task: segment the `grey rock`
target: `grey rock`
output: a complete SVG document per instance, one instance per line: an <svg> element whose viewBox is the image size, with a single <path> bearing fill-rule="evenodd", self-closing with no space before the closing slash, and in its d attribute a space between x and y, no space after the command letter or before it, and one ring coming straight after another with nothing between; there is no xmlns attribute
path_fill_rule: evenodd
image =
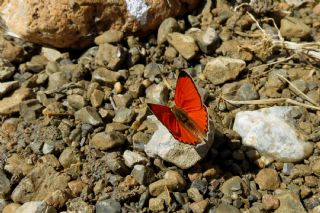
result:
<svg viewBox="0 0 320 213"><path fill-rule="evenodd" d="M225 194L223 195L231 196L233 192L236 192L238 194L242 194L242 193L244 189L244 182L239 176L235 176L225 181L221 187L221 192Z"/></svg>
<svg viewBox="0 0 320 213"><path fill-rule="evenodd" d="M6 213L3 211L6 206L9 205L10 205L5 199L1 199L0 197L0 211Z"/></svg>
<svg viewBox="0 0 320 213"><path fill-rule="evenodd" d="M205 76L209 81L215 85L223 84L227 81L234 80L241 72L245 67L246 65L245 61L239 59L235 59L227 57L224 57L220 56L209 61L206 65L203 72Z"/></svg>
<svg viewBox="0 0 320 213"><path fill-rule="evenodd" d="M237 99L245 101L246 100L255 100L259 99L259 95L253 84L249 83L243 83L237 91L236 93Z"/></svg>
<svg viewBox="0 0 320 213"><path fill-rule="evenodd" d="M123 155L124 160L126 165L131 168L132 167L137 164L147 164L148 160L146 157L141 154L140 153L128 150L126 150Z"/></svg>
<svg viewBox="0 0 320 213"><path fill-rule="evenodd" d="M96 134L92 137L91 142L94 146L100 150L104 150L103 151L118 147L122 146L126 141L126 137L121 133L116 131L111 131L109 132L100 132Z"/></svg>
<svg viewBox="0 0 320 213"><path fill-rule="evenodd" d="M213 28L209 27L205 30L203 30L196 34L196 40L198 45L202 52L206 53L207 54L212 54L219 46L221 42L220 43L220 38L218 34Z"/></svg>
<svg viewBox="0 0 320 213"><path fill-rule="evenodd" d="M120 73L113 71L107 69L102 67L98 67L92 74L92 80L106 86L113 87L113 85L117 82L121 76L120 77Z"/></svg>
<svg viewBox="0 0 320 213"><path fill-rule="evenodd" d="M146 186L150 183L154 181L154 173L151 167L150 167L143 165L135 165L132 170L131 174L138 183L142 185L146 185Z"/></svg>
<svg viewBox="0 0 320 213"><path fill-rule="evenodd" d="M133 100L133 98L131 94L129 93L125 93L127 94L118 94L113 96L113 99L115 103L118 108L125 107L129 107L131 104Z"/></svg>
<svg viewBox="0 0 320 213"><path fill-rule="evenodd" d="M158 103L163 104L167 103L168 99L169 91L167 87L166 87L164 83L160 83L158 84L154 84L150 86L146 89L146 96L149 101L153 103Z"/></svg>
<svg viewBox="0 0 320 213"><path fill-rule="evenodd" d="M176 32L179 31L180 28L178 23L175 19L170 17L170 18L163 20L158 29L157 38L157 42L159 45L165 43L167 39L167 35L172 32Z"/></svg>
<svg viewBox="0 0 320 213"><path fill-rule="evenodd" d="M119 69L119 68L122 64L126 58L126 53L125 49L120 46L116 46L106 43L99 45L99 48L96 55L95 60L96 64L100 66L105 66L110 69L115 70Z"/></svg>
<svg viewBox="0 0 320 213"><path fill-rule="evenodd" d="M167 37L168 42L187 60L192 59L196 54L198 50L198 47L195 41L192 36L182 34L180 33L175 32L173 33L169 33Z"/></svg>
<svg viewBox="0 0 320 213"><path fill-rule="evenodd" d="M5 81L11 78L15 72L15 67L8 61L6 59L0 58L0 82Z"/></svg>
<svg viewBox="0 0 320 213"><path fill-rule="evenodd" d="M2 198L11 190L11 186L10 181L7 177L3 170L1 168L0 171L0 198Z"/></svg>
<svg viewBox="0 0 320 213"><path fill-rule="evenodd" d="M80 120L81 122L90 124L94 126L100 125L103 122L100 116L96 110L96 108L90 107L85 107L74 113L76 121L77 120Z"/></svg>
<svg viewBox="0 0 320 213"><path fill-rule="evenodd" d="M111 44L120 42L123 38L124 34L123 32L111 29L107 31L106 31L102 34L96 37L94 41L97 45L103 44L106 43L111 43Z"/></svg>
<svg viewBox="0 0 320 213"><path fill-rule="evenodd" d="M243 144L253 147L259 151L263 155L285 162L296 162L306 158L313 152L313 146L311 143L305 142L298 138L298 135L296 131L292 126L293 120L292 113L296 107L277 107L266 108L255 111L243 111L236 114L236 116L233 128L242 138Z"/></svg>
<svg viewBox="0 0 320 213"><path fill-rule="evenodd" d="M144 147L146 154L150 157L154 157L158 156L164 160L170 162L183 169L186 169L191 167L204 157L205 157L212 144L214 140L214 132L213 125L209 123L209 129L208 142L199 144L197 146L193 146L179 142L172 135L167 129L167 128L162 125L159 120L154 117L156 116L148 116L149 120L157 125L157 130L155 131L147 145Z"/></svg>
<svg viewBox="0 0 320 213"><path fill-rule="evenodd" d="M15 210L15 213L55 213L57 212L55 208L51 206L50 206L44 201L30 201L25 203L21 206Z"/></svg>
<svg viewBox="0 0 320 213"><path fill-rule="evenodd" d="M102 200L97 202L96 205L96 213L107 213L105 212L112 213L121 213L121 204L118 202L112 199L105 199L107 200Z"/></svg>
<svg viewBox="0 0 320 213"><path fill-rule="evenodd" d="M129 170L127 166L126 166L122 157L118 152L110 152L112 153L107 153L107 159L106 164L107 162L108 167L113 173L121 175L125 175L129 173Z"/></svg>
<svg viewBox="0 0 320 213"><path fill-rule="evenodd" d="M294 166L294 164L292 163L284 163L283 166L282 173L286 175L290 175L291 172Z"/></svg>
<svg viewBox="0 0 320 213"><path fill-rule="evenodd" d="M304 24L303 20L293 17L291 17L288 16L282 19L281 18L280 29L281 35L288 38L304 38L310 35L311 31L311 29L308 25Z"/></svg>
<svg viewBox="0 0 320 213"><path fill-rule="evenodd" d="M223 202L215 209L215 213L227 213L225 212L232 213L240 213L240 210L233 206L224 202Z"/></svg>
<svg viewBox="0 0 320 213"><path fill-rule="evenodd" d="M54 73L53 73L49 75L48 84L48 90L53 90L57 89L61 87L65 84L69 83L69 81L65 73L63 72L56 72Z"/></svg>
<svg viewBox="0 0 320 213"><path fill-rule="evenodd" d="M130 123L132 121L135 114L133 110L128 108L123 107L117 110L114 119L113 117L113 122L125 123L126 124Z"/></svg>
<svg viewBox="0 0 320 213"><path fill-rule="evenodd" d="M154 81L154 79L160 75L161 71L159 66L160 66L159 64L152 62L150 63L145 66L144 73L144 78L146 78L150 80L150 81Z"/></svg>
<svg viewBox="0 0 320 213"><path fill-rule="evenodd" d="M67 98L68 105L73 108L77 110L78 110L84 107L86 103L84 97L80 95L76 94L71 94L73 95L68 95Z"/></svg>
<svg viewBox="0 0 320 213"><path fill-rule="evenodd" d="M193 181L190 187L191 188L196 188L203 194L205 194L207 191L208 187L208 183L206 179L197 179Z"/></svg>
<svg viewBox="0 0 320 213"><path fill-rule="evenodd" d="M308 90L307 82L306 81L302 79L297 79L299 80L295 80L291 82L297 89L304 93L306 93ZM289 89L293 90L293 91L297 92L296 89L293 88L292 85L289 85Z"/></svg>
<svg viewBox="0 0 320 213"><path fill-rule="evenodd" d="M8 82L0 83L0 98L1 98L8 93L14 90L19 87L19 82L17 81L10 81Z"/></svg>

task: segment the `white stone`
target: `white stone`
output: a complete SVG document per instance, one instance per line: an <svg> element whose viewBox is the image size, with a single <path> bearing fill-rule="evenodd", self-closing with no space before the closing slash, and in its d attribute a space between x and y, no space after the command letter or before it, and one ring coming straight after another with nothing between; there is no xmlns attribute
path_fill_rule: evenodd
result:
<svg viewBox="0 0 320 213"><path fill-rule="evenodd" d="M242 144L253 147L263 155L284 162L297 162L309 157L313 150L313 145L300 139L293 126L293 119L290 115L296 107L282 106L274 106L276 107L265 108L254 111L244 111L236 114L235 120L233 128L242 138Z"/></svg>
<svg viewBox="0 0 320 213"><path fill-rule="evenodd" d="M134 152L129 150L126 150L123 155L124 160L126 165L131 168L135 165L138 164L146 164L148 161L148 159L139 153L138 152Z"/></svg>
<svg viewBox="0 0 320 213"><path fill-rule="evenodd" d="M126 0L127 9L130 14L136 18L136 20L138 20L140 24L144 25L146 23L147 19L148 11L149 7L148 6L144 0Z"/></svg>
<svg viewBox="0 0 320 213"><path fill-rule="evenodd" d="M41 54L45 57L50 61L56 61L62 58L63 56L58 50L51 48L46 47L42 47L41 50Z"/></svg>
<svg viewBox="0 0 320 213"><path fill-rule="evenodd" d="M170 162L182 169L188 169L194 165L203 158L205 157L208 151L213 143L214 139L214 129L212 124L210 124L208 137L208 141L206 143L204 142L195 146L187 144L182 143L175 139L165 126L153 115L147 118L157 125L158 129L155 131L147 145L145 146L145 150L146 154L150 157L159 157L166 161Z"/></svg>

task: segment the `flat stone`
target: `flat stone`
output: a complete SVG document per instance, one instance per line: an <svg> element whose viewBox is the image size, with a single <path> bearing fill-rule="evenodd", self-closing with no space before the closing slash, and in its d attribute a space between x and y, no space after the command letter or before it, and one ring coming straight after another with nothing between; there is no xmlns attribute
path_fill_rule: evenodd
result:
<svg viewBox="0 0 320 213"><path fill-rule="evenodd" d="M37 73L43 70L44 70L44 69L48 62L48 59L45 57L41 55L36 55L32 57L30 61L26 62L26 68L27 70L32 72Z"/></svg>
<svg viewBox="0 0 320 213"><path fill-rule="evenodd" d="M64 173L60 173L55 171L52 166L45 165L41 165L34 168L27 176L22 179L13 191L11 197L14 202L25 203L34 200L44 200L50 197L55 191L60 190L64 190L67 188L67 184L70 178ZM36 185L38 187L32 187Z"/></svg>
<svg viewBox="0 0 320 213"><path fill-rule="evenodd" d="M54 90L59 88L68 83L69 83L69 81L65 72L59 71L60 72L56 72L49 75L48 80L48 90Z"/></svg>
<svg viewBox="0 0 320 213"><path fill-rule="evenodd" d="M283 213L292 212L301 213L305 213L306 211L303 206L301 202L299 197L297 195L290 191L288 191L276 196L280 199L280 204L279 208L274 211L276 213Z"/></svg>
<svg viewBox="0 0 320 213"><path fill-rule="evenodd" d="M17 89L10 97L2 98L4 99L0 100L0 115L10 115L10 114L19 112L20 108L20 104L22 101L27 99L32 96L33 93L32 92L29 88L19 88L21 89Z"/></svg>
<svg viewBox="0 0 320 213"><path fill-rule="evenodd" d="M116 131L111 131L109 132L100 132L96 134L92 137L91 142L94 146L100 150L106 151L107 150L118 147L122 146L126 141L126 137L121 133Z"/></svg>
<svg viewBox="0 0 320 213"><path fill-rule="evenodd" d="M57 212L55 208L51 206L50 206L44 201L30 201L32 202L27 202L25 203L21 206L15 210L15 213L50 213L55 213Z"/></svg>
<svg viewBox="0 0 320 213"><path fill-rule="evenodd" d="M175 32L167 34L167 38L168 42L187 60L189 60L193 58L196 54L198 50L198 46L197 46L195 41L191 36L182 34L180 33Z"/></svg>
<svg viewBox="0 0 320 213"><path fill-rule="evenodd" d="M102 200L97 202L96 205L96 213L104 213L108 212L113 213L121 213L121 207L120 203L112 199L105 199L107 200Z"/></svg>
<svg viewBox="0 0 320 213"><path fill-rule="evenodd" d="M248 100L255 100L259 99L259 95L254 85L250 83L243 83L239 88L236 93L236 98L239 100L245 101Z"/></svg>
<svg viewBox="0 0 320 213"><path fill-rule="evenodd" d="M205 157L212 144L214 141L214 132L213 125L209 123L209 128L208 141L205 143L201 143L196 146L194 146L182 143L176 140L172 135L167 129L166 127L162 125L160 121L154 116L148 116L148 120L156 124L158 130L156 130L147 144L144 148L146 153L149 157L153 157L153 158L157 156L161 158L166 161L170 162L183 169L188 169L194 165L203 158Z"/></svg>
<svg viewBox="0 0 320 213"><path fill-rule="evenodd" d="M220 56L209 61L206 65L203 72L205 76L209 81L215 85L223 84L227 81L234 80L241 72L246 66L246 65L245 61L239 59L235 59L227 57L224 57Z"/></svg>
<svg viewBox="0 0 320 213"><path fill-rule="evenodd" d="M115 103L118 108L125 107L129 107L133 100L133 98L131 94L129 93L125 93L127 94L118 94L113 96L113 99Z"/></svg>
<svg viewBox="0 0 320 213"><path fill-rule="evenodd" d="M278 175L276 170L268 168L266 168L261 170L260 170L255 179L256 183L258 184L260 189L265 190L276 190L280 185L280 179Z"/></svg>
<svg viewBox="0 0 320 213"><path fill-rule="evenodd" d="M96 110L96 108L92 107L84 107L74 113L76 121L77 120L79 120L84 123L90 124L94 126L97 126L103 123L103 122L100 116Z"/></svg>
<svg viewBox="0 0 320 213"><path fill-rule="evenodd" d="M10 81L8 82L0 83L0 98L2 98L4 96L8 93L19 87L19 82L17 81Z"/></svg>
<svg viewBox="0 0 320 213"><path fill-rule="evenodd" d="M288 38L304 38L310 35L311 33L311 28L302 21L304 20L293 17L290 17L288 16L282 19L281 18L280 29L281 35Z"/></svg>
<svg viewBox="0 0 320 213"><path fill-rule="evenodd" d="M310 156L313 150L313 146L311 143L303 141L299 138L295 128L291 127L294 122L294 114L296 107L276 106L274 107L266 108L254 111L243 111L236 114L233 130L239 133L242 138L242 144L253 147L263 155L284 162L295 162L300 161Z"/></svg>

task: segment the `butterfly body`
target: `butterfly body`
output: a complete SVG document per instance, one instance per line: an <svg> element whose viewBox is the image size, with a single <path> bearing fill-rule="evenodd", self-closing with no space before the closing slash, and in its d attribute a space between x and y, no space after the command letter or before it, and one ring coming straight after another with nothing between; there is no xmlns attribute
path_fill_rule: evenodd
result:
<svg viewBox="0 0 320 213"><path fill-rule="evenodd" d="M178 122L186 129L191 133L193 137L197 138L197 141L201 141L205 140L207 136L206 132L201 129L197 123L190 118L186 112L182 109L176 106L174 106L170 108L172 112L175 116Z"/></svg>
<svg viewBox="0 0 320 213"><path fill-rule="evenodd" d="M169 107L164 105L156 104L148 104L150 109L162 123L178 141L189 144L198 144L207 139L208 127L208 115L206 107L202 103L200 95L190 75L186 71L181 71L179 74L176 86L176 90L174 99L175 105Z"/></svg>

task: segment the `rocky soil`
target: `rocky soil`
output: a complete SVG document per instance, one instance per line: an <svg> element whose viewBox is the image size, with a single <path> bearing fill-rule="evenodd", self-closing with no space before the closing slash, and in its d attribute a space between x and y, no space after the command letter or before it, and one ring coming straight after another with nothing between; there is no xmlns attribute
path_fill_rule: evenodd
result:
<svg viewBox="0 0 320 213"><path fill-rule="evenodd" d="M213 1L208 0L199 5L198 9L177 19L171 18L164 20L157 30L146 37L127 36L117 30L110 30L95 38L95 45L87 49L77 50L62 49L58 50L36 45L19 39L4 35L0 38L0 210L5 213L86 212L192 212L229 213L290 212L320 212L320 109L320 50L320 5L319 1L257 1L229 3L223 0ZM187 70L196 82L203 97L215 129L214 142L203 155L187 145L186 151L159 155L166 148L147 145L158 128L145 103L166 103L173 98L177 72L182 69ZM247 138L250 123L259 126L269 125L262 135ZM259 116L255 119L245 111L254 111ZM283 131L290 133L289 139L282 135ZM262 100L253 106L252 100ZM239 116L245 116L246 124ZM164 141L160 134L158 141ZM279 129L279 134L272 135ZM274 106L291 106L285 108ZM173 147L181 147L179 143Z"/></svg>

